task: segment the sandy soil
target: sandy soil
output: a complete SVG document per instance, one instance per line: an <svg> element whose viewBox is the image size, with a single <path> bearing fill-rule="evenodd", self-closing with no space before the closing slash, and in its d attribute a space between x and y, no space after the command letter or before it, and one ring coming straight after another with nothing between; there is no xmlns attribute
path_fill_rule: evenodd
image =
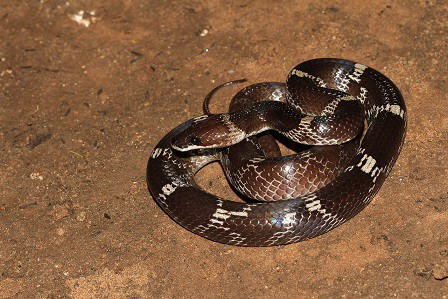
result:
<svg viewBox="0 0 448 299"><path fill-rule="evenodd" d="M444 1L343 1L118 1L72 1L41 0L37 1L0 1L0 298L7 298L286 298L391 298L448 298L448 212L447 149L448 143L447 56L448 4ZM371 205L348 223L320 237L302 243L272 248L239 248L213 243L182 229L160 210L146 190L145 169L148 156L161 137L180 122L201 114L201 101L205 94L218 84L232 79L247 78L252 82L284 80L289 70L301 61L317 57L340 57L358 61L382 71L396 83L404 94L409 114L407 138L401 155L390 176ZM213 165L201 171L198 178L205 187L212 183L214 193L230 198L235 196L228 188L218 165ZM227 88L212 104L214 111L225 111L229 98L237 89Z"/></svg>

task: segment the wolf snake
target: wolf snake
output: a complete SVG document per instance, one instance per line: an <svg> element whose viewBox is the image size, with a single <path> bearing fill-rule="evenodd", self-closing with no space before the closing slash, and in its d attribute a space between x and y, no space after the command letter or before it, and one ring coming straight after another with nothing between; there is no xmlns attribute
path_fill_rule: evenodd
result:
<svg viewBox="0 0 448 299"><path fill-rule="evenodd" d="M152 152L147 165L147 183L150 192L159 206L176 222L193 233L217 242L240 246L269 246L293 243L318 236L342 224L357 214L368 205L390 172L401 150L406 130L406 108L401 93L392 81L378 71L353 61L331 58L322 58L303 62L294 68L288 76L286 83L268 82L251 85L237 93L230 106L230 113L218 115L205 115L186 121L172 130L160 141ZM252 198L245 202L230 201L206 192L196 184L194 174L207 164L220 160L228 179L242 195ZM275 130L285 137L313 145L329 144L325 146L314 146L294 155L275 157L279 153L269 136L258 137L261 131ZM255 115L259 121L250 120Z"/></svg>

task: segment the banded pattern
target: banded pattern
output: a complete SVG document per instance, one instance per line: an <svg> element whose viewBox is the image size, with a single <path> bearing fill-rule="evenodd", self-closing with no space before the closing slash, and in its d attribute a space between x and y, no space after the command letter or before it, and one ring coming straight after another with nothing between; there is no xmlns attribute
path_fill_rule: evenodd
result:
<svg viewBox="0 0 448 299"><path fill-rule="evenodd" d="M209 117L188 121L180 125L167 134L158 144L149 158L147 168L147 179L148 187L155 200L165 212L183 227L201 236L217 242L240 246L268 246L293 243L308 239L322 234L349 220L365 208L379 189L391 170L403 144L406 127L406 107L399 90L389 79L377 71L358 63L339 59L326 58L306 61L293 69L288 77L286 87L280 83L270 83L276 87L274 99L279 100L285 97L294 101L292 105L316 115L323 112L333 114L339 103L313 108L312 99L327 94L322 95L322 89L334 89L333 95L344 95L339 101L355 99L362 104L366 127L360 139L345 144L356 144L347 156L347 160L343 169L330 181L323 186L304 195L291 191L293 195L287 200L268 202L244 203L226 200L205 192L198 187L194 179L194 174L207 163L221 159L222 166L230 166L234 154L238 152L246 155L248 167L254 167L268 159L259 154L263 152L258 143L251 138L221 151L212 151L198 155L186 153L176 153L171 146L172 138L189 129L197 122ZM267 177L275 172L260 174L266 182L266 190L279 191L273 187L275 182ZM287 175L289 171L286 166L280 166L285 168L279 172ZM301 184L300 179L291 185L291 190L295 190L295 184ZM234 173L227 169L227 175L231 177ZM303 80L309 80L308 84L303 84ZM280 159L291 159L289 156ZM256 153L255 157L248 153ZM337 145L329 147L341 147Z"/></svg>

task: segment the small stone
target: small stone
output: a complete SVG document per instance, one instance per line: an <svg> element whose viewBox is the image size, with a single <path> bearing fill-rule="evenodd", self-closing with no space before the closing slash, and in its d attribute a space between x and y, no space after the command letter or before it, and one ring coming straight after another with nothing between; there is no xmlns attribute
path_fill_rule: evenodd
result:
<svg viewBox="0 0 448 299"><path fill-rule="evenodd" d="M42 180L44 179L40 171L35 171L37 172L34 172L30 174L30 178L33 180Z"/></svg>
<svg viewBox="0 0 448 299"><path fill-rule="evenodd" d="M56 231L59 236L63 236L65 232L64 229L60 228L59 227Z"/></svg>
<svg viewBox="0 0 448 299"><path fill-rule="evenodd" d="M78 213L76 217L76 220L81 222L85 221L86 217L86 212L82 211Z"/></svg>
<svg viewBox="0 0 448 299"><path fill-rule="evenodd" d="M69 211L67 207L63 206L54 206L52 211L53 219L56 221L66 217L69 216Z"/></svg>

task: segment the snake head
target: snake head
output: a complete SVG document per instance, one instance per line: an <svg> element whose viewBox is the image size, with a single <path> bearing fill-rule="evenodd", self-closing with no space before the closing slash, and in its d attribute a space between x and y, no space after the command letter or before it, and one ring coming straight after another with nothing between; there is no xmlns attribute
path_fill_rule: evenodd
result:
<svg viewBox="0 0 448 299"><path fill-rule="evenodd" d="M172 138L171 145L173 149L183 152L200 149L206 149L221 148L233 145L243 140L246 136L246 134L232 123L228 114L217 114L209 116L201 116L194 119L192 123L188 128Z"/></svg>

